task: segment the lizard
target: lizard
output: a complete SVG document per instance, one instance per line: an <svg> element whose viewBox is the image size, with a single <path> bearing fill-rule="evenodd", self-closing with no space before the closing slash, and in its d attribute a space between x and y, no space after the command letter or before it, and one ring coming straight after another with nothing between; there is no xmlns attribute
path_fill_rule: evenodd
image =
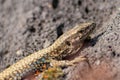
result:
<svg viewBox="0 0 120 80"><path fill-rule="evenodd" d="M24 76L32 71L34 71L38 70L42 72L47 69L51 66L67 66L72 65L76 62L78 62L86 59L86 58L82 56L78 58L74 58L76 59L70 61L68 60L63 60L64 57L76 53L77 50L81 48L85 40L93 31L95 27L95 23L91 21L92 22L81 23L83 24L78 24L74 27L68 31L66 32L57 39L53 44L46 48L39 50L36 52L34 52L34 53L27 56L15 63L6 69L4 70L0 73L0 80L21 80Z"/></svg>

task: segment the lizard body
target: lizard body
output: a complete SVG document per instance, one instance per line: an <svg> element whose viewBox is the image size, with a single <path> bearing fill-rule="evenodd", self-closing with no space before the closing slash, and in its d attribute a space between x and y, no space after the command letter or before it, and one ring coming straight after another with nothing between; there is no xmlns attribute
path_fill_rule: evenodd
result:
<svg viewBox="0 0 120 80"><path fill-rule="evenodd" d="M85 23L78 25L77 25L73 28L70 30L66 32L57 39L52 45L47 48L40 50L39 51L32 54L20 60L12 65L8 68L4 70L4 71L0 73L0 80L20 80L27 74L32 71L38 70L42 71L41 72L50 67L52 62L50 61L53 59L62 60L62 58L71 54L74 54L77 49L81 47L84 41L89 35L93 30L95 27L95 23L91 22L87 22L89 23ZM67 60L66 62L65 60L64 65L67 64ZM58 65L62 65L64 64L59 64L58 62Z"/></svg>

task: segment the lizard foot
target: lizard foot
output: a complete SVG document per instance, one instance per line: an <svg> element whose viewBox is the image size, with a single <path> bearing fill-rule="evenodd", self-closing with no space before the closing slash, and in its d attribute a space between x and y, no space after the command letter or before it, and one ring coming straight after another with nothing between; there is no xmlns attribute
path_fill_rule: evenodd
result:
<svg viewBox="0 0 120 80"><path fill-rule="evenodd" d="M51 62L51 64L49 65L54 66L72 66L77 63L81 61L84 61L88 59L84 58L86 57L80 56L76 58L75 59L70 61L66 60L59 61L55 60L52 59Z"/></svg>

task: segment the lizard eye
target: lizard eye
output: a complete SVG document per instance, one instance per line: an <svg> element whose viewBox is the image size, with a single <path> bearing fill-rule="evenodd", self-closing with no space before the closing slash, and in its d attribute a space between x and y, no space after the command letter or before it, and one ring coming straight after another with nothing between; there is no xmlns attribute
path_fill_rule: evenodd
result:
<svg viewBox="0 0 120 80"><path fill-rule="evenodd" d="M78 32L82 33L84 32L84 29L83 29Z"/></svg>
<svg viewBox="0 0 120 80"><path fill-rule="evenodd" d="M72 44L68 41L64 42L69 46Z"/></svg>

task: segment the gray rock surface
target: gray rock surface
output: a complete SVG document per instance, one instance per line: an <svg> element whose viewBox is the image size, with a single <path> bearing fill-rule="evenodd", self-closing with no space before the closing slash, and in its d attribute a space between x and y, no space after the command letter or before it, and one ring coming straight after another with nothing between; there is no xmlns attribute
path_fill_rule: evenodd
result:
<svg viewBox="0 0 120 80"><path fill-rule="evenodd" d="M95 32L93 33L92 37L93 39L88 43L86 47L84 47L80 54L83 55L87 55L87 56L89 60L90 64L97 65L101 64L104 61L108 61L107 63L111 62L110 65L115 69L115 73L118 72L119 74L119 67L120 63L119 59L120 53L120 27L119 20L120 14L118 10L120 2L119 0L111 0L113 1L107 0L25 0L27 1L21 0L0 0L0 71L1 71L7 67L14 63L20 59L38 50L46 47L50 45L63 33L74 26L75 24L93 20L97 23L97 28ZM70 71L68 75L68 76L71 75ZM69 79L71 77L69 77L65 79ZM116 79L114 80L120 79L116 77ZM72 71L74 70L69 69ZM78 67L79 69L79 64Z"/></svg>
<svg viewBox="0 0 120 80"><path fill-rule="evenodd" d="M84 49L80 52L80 55L87 55L88 61L89 59L89 64L91 65L92 69L90 68L88 64L83 63L79 63L77 66L69 68L68 71L68 75L66 80L80 80L78 79L85 80L119 80L120 78L120 61L120 10L118 11L116 11L107 22L103 23L103 24L100 29L96 30L93 35L92 41L90 42L95 44L88 45L90 46ZM76 75L74 74L78 75L76 77L70 75Z"/></svg>

